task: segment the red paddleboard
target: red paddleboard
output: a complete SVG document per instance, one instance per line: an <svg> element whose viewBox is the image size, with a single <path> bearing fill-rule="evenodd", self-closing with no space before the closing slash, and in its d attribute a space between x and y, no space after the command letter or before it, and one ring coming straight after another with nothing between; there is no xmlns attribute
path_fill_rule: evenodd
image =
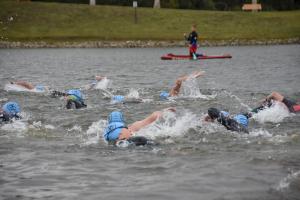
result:
<svg viewBox="0 0 300 200"><path fill-rule="evenodd" d="M187 55L175 55L171 53L164 55L160 58L163 60L191 60L194 58ZM199 55L197 56L197 60L206 59L220 59L231 58L233 57L229 54L226 54L222 55L210 55L212 56L206 55Z"/></svg>

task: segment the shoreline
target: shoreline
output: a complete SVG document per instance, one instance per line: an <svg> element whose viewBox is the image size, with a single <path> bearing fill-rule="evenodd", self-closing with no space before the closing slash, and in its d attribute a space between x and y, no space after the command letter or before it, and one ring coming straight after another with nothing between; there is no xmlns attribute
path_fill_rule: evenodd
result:
<svg viewBox="0 0 300 200"><path fill-rule="evenodd" d="M135 40L137 41L130 40L125 41L85 41L81 42L77 41L73 42L67 41L63 42L59 41L50 42L44 41L27 42L13 41L0 41L0 48L3 49L26 48L159 48L182 47L186 47L186 42L182 41L155 41L151 40L147 41ZM242 46L265 45L273 45L296 44L300 44L300 38L292 38L288 39L281 39L259 40L246 40L242 39L242 40L237 39L229 40L220 40L216 41L200 40L200 46L203 47L229 46Z"/></svg>

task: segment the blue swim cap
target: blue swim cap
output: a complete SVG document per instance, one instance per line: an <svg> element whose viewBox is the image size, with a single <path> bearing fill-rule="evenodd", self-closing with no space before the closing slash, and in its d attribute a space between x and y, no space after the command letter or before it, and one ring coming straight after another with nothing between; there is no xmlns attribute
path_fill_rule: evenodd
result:
<svg viewBox="0 0 300 200"><path fill-rule="evenodd" d="M125 98L124 96L120 95L117 95L113 96L112 100L116 102L120 102L118 103L124 102Z"/></svg>
<svg viewBox="0 0 300 200"><path fill-rule="evenodd" d="M108 122L109 124L112 123L119 122L124 123L124 120L122 112L116 111L115 111L111 113L110 114L108 118Z"/></svg>
<svg viewBox="0 0 300 200"><path fill-rule="evenodd" d="M41 85L37 85L35 88L36 90L41 92L45 91L45 86Z"/></svg>
<svg viewBox="0 0 300 200"><path fill-rule="evenodd" d="M13 102L8 102L2 106L3 111L10 115L15 115L20 112L20 108L18 104L19 103Z"/></svg>
<svg viewBox="0 0 300 200"><path fill-rule="evenodd" d="M168 92L164 91L163 90L160 94L160 99L163 100L167 100L170 95Z"/></svg>
<svg viewBox="0 0 300 200"><path fill-rule="evenodd" d="M223 114L223 116L228 117L229 115L229 113L225 111L221 111L221 114Z"/></svg>
<svg viewBox="0 0 300 200"><path fill-rule="evenodd" d="M118 139L120 134L121 134L122 128L125 128L125 124L120 122L113 122L109 124L108 124L107 128L104 130L103 137L104 137L106 141L114 141Z"/></svg>
<svg viewBox="0 0 300 200"><path fill-rule="evenodd" d="M239 114L235 116L234 119L235 120L240 124L244 126L245 127L249 126L248 125L248 119L245 115Z"/></svg>
<svg viewBox="0 0 300 200"><path fill-rule="evenodd" d="M80 101L82 98L82 94L80 90L76 89L71 89L73 90L68 90L67 93L69 95L73 95L77 97L77 99L78 97Z"/></svg>

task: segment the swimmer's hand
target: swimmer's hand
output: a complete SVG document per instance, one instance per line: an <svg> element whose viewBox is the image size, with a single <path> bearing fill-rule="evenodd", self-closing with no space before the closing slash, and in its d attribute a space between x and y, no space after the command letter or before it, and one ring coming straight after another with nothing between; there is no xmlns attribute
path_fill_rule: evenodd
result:
<svg viewBox="0 0 300 200"><path fill-rule="evenodd" d="M197 78L204 75L205 73L205 71L196 71L192 73L188 78L188 79Z"/></svg>
<svg viewBox="0 0 300 200"><path fill-rule="evenodd" d="M176 112L176 108L174 107L170 107L165 109L162 111L167 111Z"/></svg>

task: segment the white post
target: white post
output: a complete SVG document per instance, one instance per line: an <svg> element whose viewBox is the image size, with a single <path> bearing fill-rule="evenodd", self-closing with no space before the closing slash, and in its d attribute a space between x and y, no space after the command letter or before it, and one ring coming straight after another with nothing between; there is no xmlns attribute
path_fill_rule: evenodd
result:
<svg viewBox="0 0 300 200"><path fill-rule="evenodd" d="M252 0L252 4L254 5L257 4L257 0ZM257 10L255 9L253 9L252 12L257 12Z"/></svg>
<svg viewBox="0 0 300 200"><path fill-rule="evenodd" d="M161 7L160 4L160 0L155 0L154 3L153 9L154 8L160 8Z"/></svg>
<svg viewBox="0 0 300 200"><path fill-rule="evenodd" d="M90 5L94 6L95 4L96 6L96 0L90 0Z"/></svg>

